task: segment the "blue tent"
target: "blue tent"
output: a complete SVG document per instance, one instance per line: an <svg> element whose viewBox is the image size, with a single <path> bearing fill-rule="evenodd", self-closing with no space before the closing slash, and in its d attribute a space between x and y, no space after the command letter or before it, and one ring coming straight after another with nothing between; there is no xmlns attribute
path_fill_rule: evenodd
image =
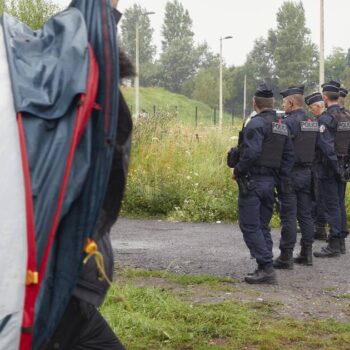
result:
<svg viewBox="0 0 350 350"><path fill-rule="evenodd" d="M18 119L21 141L27 184L26 190L28 238L28 264L27 281L21 349L28 349L34 331L33 349L37 349L54 331L68 303L82 268L86 239L93 236L106 191L116 139L118 119L118 53L115 24L109 0L73 0L69 8L50 19L41 30L34 31L8 15L4 15L1 21L5 39L15 107Z"/></svg>

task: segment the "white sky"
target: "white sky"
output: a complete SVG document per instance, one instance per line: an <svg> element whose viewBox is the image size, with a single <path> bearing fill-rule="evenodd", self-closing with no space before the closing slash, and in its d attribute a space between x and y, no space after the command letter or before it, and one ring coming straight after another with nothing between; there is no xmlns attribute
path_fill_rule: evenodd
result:
<svg viewBox="0 0 350 350"><path fill-rule="evenodd" d="M206 40L214 52L219 52L219 40L220 36L234 35L233 39L225 41L223 45L223 57L228 64L241 65L245 62L246 56L254 46L254 40L262 36L266 38L268 30L276 27L276 14L279 7L283 4L284 0L199 0L180 0L184 6L188 10L193 21L193 28L196 40L200 42ZM334 47L340 47L346 50L350 47L350 28L349 24L350 6L350 0L325 0L325 52L328 56ZM136 3L150 11L156 11L155 15L150 16L152 25L155 30L154 43L160 48L161 38L160 34L166 0L119 0L119 7L120 12ZM320 0L302 0L306 15L307 26L311 31L311 37L313 42L319 45L320 29ZM63 7L69 4L71 0L52 0Z"/></svg>

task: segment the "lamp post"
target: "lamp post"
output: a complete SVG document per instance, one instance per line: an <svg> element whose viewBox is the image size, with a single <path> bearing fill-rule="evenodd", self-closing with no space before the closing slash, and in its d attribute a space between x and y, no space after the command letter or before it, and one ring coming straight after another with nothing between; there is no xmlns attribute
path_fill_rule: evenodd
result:
<svg viewBox="0 0 350 350"><path fill-rule="evenodd" d="M223 66L222 47L222 41L224 40L231 39L234 37L232 36L227 36L223 38L221 36L220 41L220 68L219 87L219 124L220 128L222 128L223 114L223 88L222 84L223 76L223 71L222 66Z"/></svg>
<svg viewBox="0 0 350 350"><path fill-rule="evenodd" d="M324 0L320 0L320 58L319 56L320 66L319 77L320 91L322 90L321 86L324 82L325 78L324 57Z"/></svg>
<svg viewBox="0 0 350 350"><path fill-rule="evenodd" d="M139 86L139 74L140 70L139 57L139 17L136 23L136 34L135 39L136 43L135 60L136 71L135 82L135 111L136 119L138 119L140 111ZM146 16L151 15L156 13L154 12L146 12L139 15L142 16Z"/></svg>

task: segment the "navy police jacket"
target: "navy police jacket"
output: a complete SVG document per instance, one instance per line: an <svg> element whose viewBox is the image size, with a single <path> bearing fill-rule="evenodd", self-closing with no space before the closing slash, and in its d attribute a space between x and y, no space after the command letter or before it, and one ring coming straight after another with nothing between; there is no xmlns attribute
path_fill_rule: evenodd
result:
<svg viewBox="0 0 350 350"><path fill-rule="evenodd" d="M235 172L239 174L247 174L245 173L276 176L276 169L268 168L259 166L259 159L262 154L264 141L268 136L270 134L271 124L266 122L265 118L270 117L272 113L276 117L276 112L271 109L267 109L252 117L251 121L246 126L243 131L242 142L240 146L240 158L238 163L235 168ZM278 172L280 176L288 176L294 164L294 160L293 147L290 138L286 136L286 140L281 147L283 147L282 154L279 171Z"/></svg>
<svg viewBox="0 0 350 350"><path fill-rule="evenodd" d="M319 155L317 162L317 168L318 174L320 178L324 178L333 177L338 167L338 160L335 148L336 123L334 119L331 114L332 110L340 107L337 105L331 105L319 118L319 133L318 137L317 144Z"/></svg>

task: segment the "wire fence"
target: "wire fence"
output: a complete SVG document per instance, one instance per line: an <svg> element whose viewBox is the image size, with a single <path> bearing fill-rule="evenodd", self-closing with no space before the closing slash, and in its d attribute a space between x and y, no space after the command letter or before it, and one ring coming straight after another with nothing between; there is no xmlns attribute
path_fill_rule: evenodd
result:
<svg viewBox="0 0 350 350"><path fill-rule="evenodd" d="M149 117L155 116L159 113L166 112L171 113L178 119L182 121L193 125L196 127L201 125L212 126L219 126L220 121L219 118L219 108L210 108L206 107L196 106L190 108L187 106L170 106L168 105L164 106L154 105L152 106L148 106L148 108L141 108L139 113L138 118L142 119L146 119ZM242 121L242 116L235 115L233 111L229 114L226 110L223 114L222 124L225 126L234 126L236 122ZM134 115L135 111L134 105L129 105L130 110L132 115Z"/></svg>

